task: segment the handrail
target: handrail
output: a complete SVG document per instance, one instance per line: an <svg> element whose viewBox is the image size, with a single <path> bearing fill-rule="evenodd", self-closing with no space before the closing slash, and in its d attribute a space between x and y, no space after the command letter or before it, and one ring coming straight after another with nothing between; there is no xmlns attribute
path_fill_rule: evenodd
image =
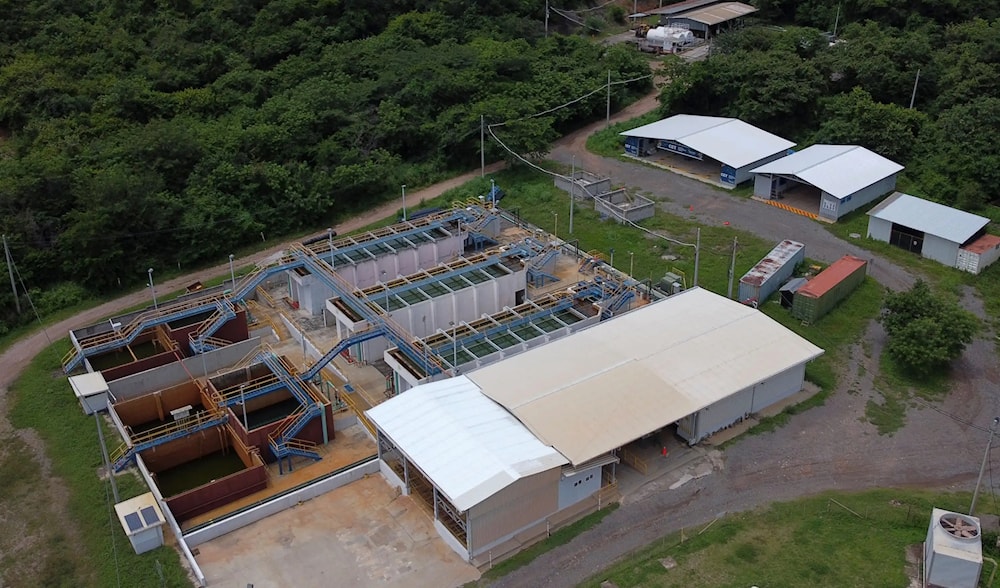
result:
<svg viewBox="0 0 1000 588"><path fill-rule="evenodd" d="M220 401L220 405L227 402L231 399L238 397L241 393L245 395L280 381L279 375L269 372L267 374L248 380L240 384L235 385L216 391Z"/></svg>
<svg viewBox="0 0 1000 588"><path fill-rule="evenodd" d="M220 412L216 410L205 410L179 421L175 421L158 426L133 436L131 440L132 447L137 446L178 431L194 428L209 421L218 419L222 416Z"/></svg>
<svg viewBox="0 0 1000 588"><path fill-rule="evenodd" d="M357 402L353 399L351 394L342 394L341 398L354 413L357 416L358 420L369 432L373 436L377 435L375 427L365 414L358 407Z"/></svg>

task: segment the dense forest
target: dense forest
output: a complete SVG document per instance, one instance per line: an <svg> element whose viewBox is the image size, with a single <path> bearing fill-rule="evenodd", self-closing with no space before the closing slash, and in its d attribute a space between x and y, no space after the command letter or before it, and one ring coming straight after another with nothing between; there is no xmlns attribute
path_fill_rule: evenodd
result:
<svg viewBox="0 0 1000 588"><path fill-rule="evenodd" d="M675 82L664 88L661 98L664 115L683 112L737 117L799 142L800 148L815 143L859 144L907 166L902 187L918 195L997 217L997 209L986 205L997 200L1000 181L1000 65L1000 4L979 0L849 0L844 2L776 0L758 0L761 18L770 23L719 36L707 61L675 68L670 74Z"/></svg>
<svg viewBox="0 0 1000 588"><path fill-rule="evenodd" d="M396 196L400 185L419 186L479 164L480 116L490 123L516 119L568 102L604 84L608 70L616 81L648 73L647 58L623 46L606 47L568 28L544 33L545 0L180 0L0 0L0 232L6 234L21 276L43 314L87 296L142 284L148 268L184 268L225 258L233 249L261 238L326 226L341 216ZM983 0L755 0L760 11L746 28L716 37L710 59L690 65L672 64L661 96L663 115L685 112L739 117L806 145L816 142L860 143L908 166L901 186L913 193L993 215L1000 167L1000 4ZM541 154L562 133L605 114L601 94L567 108L502 127L504 140L521 153ZM31 316L14 314L11 290L0 287L0 333ZM618 19L634 5L625 1L582 16L590 26ZM650 89L649 82L614 86L613 109ZM606 4L584 0L560 0L560 9ZM506 156L495 144L487 143L488 160Z"/></svg>
<svg viewBox="0 0 1000 588"><path fill-rule="evenodd" d="M0 205L0 230L7 235L22 277L48 310L84 295L143 283L146 267L182 267L226 257L234 248L260 238L318 226L398 193L400 184L423 185L454 171L479 165L480 115L489 123L518 118L573 99L604 84L609 70L616 81L648 74L647 61L623 47L605 48L580 35L543 34L544 2L520 0L395 0L373 3L368 0L144 0L0 0ZM605 115L604 94L555 113L503 128L505 140L521 152L539 152L574 124ZM652 86L649 82L615 86L612 98L616 108ZM0 333L15 319L10 289L0 287ZM503 155L492 143L486 155L492 160Z"/></svg>

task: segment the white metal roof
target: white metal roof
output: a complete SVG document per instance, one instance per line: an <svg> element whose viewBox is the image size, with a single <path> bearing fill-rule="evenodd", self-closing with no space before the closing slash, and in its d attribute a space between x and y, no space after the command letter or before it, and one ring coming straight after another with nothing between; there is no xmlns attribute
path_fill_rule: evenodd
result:
<svg viewBox="0 0 1000 588"><path fill-rule="evenodd" d="M822 354L822 350L756 310L697 287L468 374L486 395L505 406L543 442L555 447L575 466L670 424L735 393Z"/></svg>
<svg viewBox="0 0 1000 588"><path fill-rule="evenodd" d="M77 398L83 398L99 394L108 392L109 388L101 372L93 372L75 376L72 376L68 378L70 384Z"/></svg>
<svg viewBox="0 0 1000 588"><path fill-rule="evenodd" d="M551 447L545 445L503 407L481 393L478 387L464 375L415 387L369 410L367 414L377 426L435 485L456 508L465 511L519 479L566 464L567 460Z"/></svg>
<svg viewBox="0 0 1000 588"><path fill-rule="evenodd" d="M899 192L895 192L867 213L872 217L898 224L960 244L964 243L989 223L987 218Z"/></svg>
<svg viewBox="0 0 1000 588"><path fill-rule="evenodd" d="M854 145L822 145L818 144L751 170L752 173L793 176L822 190L837 198L842 199L856 192L904 169L904 167L863 147Z"/></svg>
<svg viewBox="0 0 1000 588"><path fill-rule="evenodd" d="M723 163L738 169L793 147L794 143L737 119L696 115L680 114L668 118L620 133L625 136L632 136L660 140L671 140L689 147Z"/></svg>

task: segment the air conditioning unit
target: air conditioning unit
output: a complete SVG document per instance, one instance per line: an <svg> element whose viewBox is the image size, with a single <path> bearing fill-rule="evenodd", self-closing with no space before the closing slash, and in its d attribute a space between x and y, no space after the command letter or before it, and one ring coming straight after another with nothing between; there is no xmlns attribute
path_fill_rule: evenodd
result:
<svg viewBox="0 0 1000 588"><path fill-rule="evenodd" d="M924 586L931 588L977 588L983 560L980 520L976 517L935 508L933 511L924 548Z"/></svg>

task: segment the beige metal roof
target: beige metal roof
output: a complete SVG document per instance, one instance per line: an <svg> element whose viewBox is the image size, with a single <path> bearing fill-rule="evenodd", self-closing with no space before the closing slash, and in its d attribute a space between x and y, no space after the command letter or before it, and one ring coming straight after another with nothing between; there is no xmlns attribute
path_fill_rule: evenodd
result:
<svg viewBox="0 0 1000 588"><path fill-rule="evenodd" d="M138 533L146 529L155 527L164 524L165 520L159 505L151 491L113 505L124 531L130 536Z"/></svg>
<svg viewBox="0 0 1000 588"><path fill-rule="evenodd" d="M83 398L99 394L108 392L109 388L101 372L93 372L75 376L72 376L68 378L70 384L77 398Z"/></svg>
<svg viewBox="0 0 1000 588"><path fill-rule="evenodd" d="M511 412L543 442L554 447L576 465L659 429L731 395L822 354L822 350L756 310L697 287L466 375L486 394Z"/></svg>
<svg viewBox="0 0 1000 588"><path fill-rule="evenodd" d="M689 19L710 26L748 15L757 11L757 8L750 5L738 2L725 2L720 4L714 5L699 9L693 10L672 16L673 19Z"/></svg>

